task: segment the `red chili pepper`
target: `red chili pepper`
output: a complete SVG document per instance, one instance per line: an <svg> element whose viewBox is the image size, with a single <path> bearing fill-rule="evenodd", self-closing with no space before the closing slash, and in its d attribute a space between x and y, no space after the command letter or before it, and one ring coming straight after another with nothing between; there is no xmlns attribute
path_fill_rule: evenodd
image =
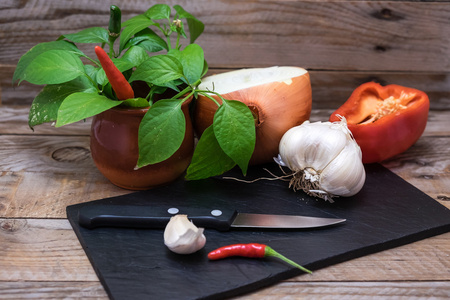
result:
<svg viewBox="0 0 450 300"><path fill-rule="evenodd" d="M134 92L131 86L124 76L117 68L112 61L106 52L99 46L95 46L95 52L98 58L113 89L116 95L119 100L124 100L134 98Z"/></svg>
<svg viewBox="0 0 450 300"><path fill-rule="evenodd" d="M383 161L405 151L417 141L425 130L428 116L429 106L429 101L428 97L424 92L414 89L397 85L392 85L382 86L373 82L363 84L355 89L348 100L331 115L329 120L332 122L339 121L341 116L345 117L349 128L362 151L362 159L363 163L371 163Z"/></svg>
<svg viewBox="0 0 450 300"><path fill-rule="evenodd" d="M304 271L308 273L312 273L311 271L303 267L282 255L277 252L267 245L254 243L248 244L235 244L222 247L217 249L213 251L208 254L208 258L211 260L216 260L234 256L237 256L253 258L276 257Z"/></svg>

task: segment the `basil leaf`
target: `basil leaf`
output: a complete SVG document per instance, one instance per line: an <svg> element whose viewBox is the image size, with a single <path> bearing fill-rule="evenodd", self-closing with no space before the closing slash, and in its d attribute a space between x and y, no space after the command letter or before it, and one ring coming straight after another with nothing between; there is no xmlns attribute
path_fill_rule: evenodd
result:
<svg viewBox="0 0 450 300"><path fill-rule="evenodd" d="M134 45L136 45L151 53L158 52L165 49L167 50L168 48L167 42L159 36L152 30L149 28L145 28L145 29L135 34L133 38L130 39L124 47L124 49L128 48Z"/></svg>
<svg viewBox="0 0 450 300"><path fill-rule="evenodd" d="M229 156L227 156L220 146L214 134L213 126L211 124L203 133L196 146L192 160L187 170L185 178L189 180L196 180L208 178L212 176L220 175L233 168L236 164Z"/></svg>
<svg viewBox="0 0 450 300"><path fill-rule="evenodd" d="M202 77L205 76L208 71L209 67L209 66L206 60L205 59L202 73L200 77L200 78L204 78Z"/></svg>
<svg viewBox="0 0 450 300"><path fill-rule="evenodd" d="M128 20L121 25L125 27L122 32L120 36L120 44L119 51L122 51L132 36L146 28L153 25L157 24L151 20L144 15L138 15Z"/></svg>
<svg viewBox="0 0 450 300"><path fill-rule="evenodd" d="M150 58L137 67L135 71L132 75L129 81L132 82L132 81L141 80L153 84L161 86L166 86L172 82L172 81L183 77L183 67L181 63L175 57L168 55L157 55Z"/></svg>
<svg viewBox="0 0 450 300"><path fill-rule="evenodd" d="M179 5L175 5L174 8L176 11L180 19L185 18L187 21L189 29L190 37L190 43L194 43L194 42L203 32L205 27L203 23L192 15L186 11Z"/></svg>
<svg viewBox="0 0 450 300"><path fill-rule="evenodd" d="M163 19L170 19L171 10L170 6L169 6L165 4L155 4L147 10L144 14L150 19L156 20Z"/></svg>
<svg viewBox="0 0 450 300"><path fill-rule="evenodd" d="M94 65L86 64L88 65L84 65L85 71L86 74L94 81L96 81L96 78L98 73L101 68L93 66Z"/></svg>
<svg viewBox="0 0 450 300"><path fill-rule="evenodd" d="M53 41L51 42L47 42L41 43L37 45L32 48L20 58L13 76L13 83L20 79L19 83L24 80L24 75L25 71L29 65L36 57L45 52L51 50L65 50L80 56L84 55L75 45L67 41Z"/></svg>
<svg viewBox="0 0 450 300"><path fill-rule="evenodd" d="M149 58L149 56L147 53L143 48L135 46L131 46L128 50L122 57L122 59L126 60L132 63L134 68L135 67L139 65Z"/></svg>
<svg viewBox="0 0 450 300"><path fill-rule="evenodd" d="M204 64L204 56L203 49L199 45L195 44L191 44L187 46L181 52L180 61L183 67L183 71L185 76L191 84L197 81L201 78L203 72Z"/></svg>
<svg viewBox="0 0 450 300"><path fill-rule="evenodd" d="M115 93L112 88L110 83L108 82L109 83L104 86L103 85L102 91L102 95L103 95L109 99L116 99L116 97Z"/></svg>
<svg viewBox="0 0 450 300"><path fill-rule="evenodd" d="M29 124L30 128L48 122L56 121L59 107L65 98L71 94L78 92L95 92L95 89L86 77L80 77L72 81L66 83L54 85L46 85L38 95L36 96L31 105L29 113Z"/></svg>
<svg viewBox="0 0 450 300"><path fill-rule="evenodd" d="M142 167L146 165L162 162L170 157L178 150L181 145L185 135L186 126L184 114L181 108L183 99L171 100L159 100L152 106L144 116L141 122L138 135L139 143L139 157L137 166Z"/></svg>
<svg viewBox="0 0 450 300"><path fill-rule="evenodd" d="M109 99L105 96L94 93L77 92L79 93L74 93L65 98L59 107L56 125L58 127L79 121L98 114L111 108L121 104L121 101L116 101Z"/></svg>
<svg viewBox="0 0 450 300"><path fill-rule="evenodd" d="M79 57L66 50L49 50L39 55L33 59L23 73L22 79L36 85L45 84L54 84L63 83L74 79L85 73L84 66Z"/></svg>
<svg viewBox="0 0 450 300"><path fill-rule="evenodd" d="M252 113L248 107L243 102L232 100L224 100L222 104L215 113L213 123L214 133L221 148L241 169L245 175L247 171L249 161L254 151L256 137L255 134L255 125Z"/></svg>
<svg viewBox="0 0 450 300"><path fill-rule="evenodd" d="M188 84L192 84L197 81L201 78L204 67L204 61L203 51L201 47L195 44L189 44L185 49L181 51L177 49L171 49L168 53L168 55L172 56L179 60L183 67L184 78L182 78Z"/></svg>
<svg viewBox="0 0 450 300"><path fill-rule="evenodd" d="M63 36L59 38L65 38L75 43L108 43L109 41L109 32L105 28L99 27L92 27L80 31L76 33L61 35Z"/></svg>

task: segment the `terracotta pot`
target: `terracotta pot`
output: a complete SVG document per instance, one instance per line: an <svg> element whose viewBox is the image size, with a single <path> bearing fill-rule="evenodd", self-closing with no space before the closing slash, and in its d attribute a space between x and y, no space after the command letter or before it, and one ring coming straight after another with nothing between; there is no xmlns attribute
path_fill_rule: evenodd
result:
<svg viewBox="0 0 450 300"><path fill-rule="evenodd" d="M146 166L135 170L138 158L138 133L139 125L144 115L148 109L136 109L114 108L95 116L92 120L90 145L92 158L100 172L114 184L125 189L142 190L165 184L175 180L186 170L191 160L194 149L194 137L192 123L189 114L189 104L191 99L184 103L182 107L186 120L186 130L185 137L181 146L170 158L162 162L155 164Z"/></svg>

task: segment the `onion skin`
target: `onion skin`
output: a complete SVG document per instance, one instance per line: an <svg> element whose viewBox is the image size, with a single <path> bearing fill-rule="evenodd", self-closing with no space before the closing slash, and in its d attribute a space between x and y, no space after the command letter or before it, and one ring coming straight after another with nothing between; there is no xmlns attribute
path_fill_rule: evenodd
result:
<svg viewBox="0 0 450 300"><path fill-rule="evenodd" d="M248 165L256 165L271 162L273 162L273 157L277 156L280 141L285 132L291 128L299 125L309 119L311 113L312 99L311 87L309 73L304 74L296 77L292 77L290 82L276 81L222 94L221 95L224 99L241 101L246 104L257 117L255 121L256 129L256 140L255 149ZM204 130L213 123L214 114L219 107L213 101L199 94L194 111L194 128L199 138ZM212 96L220 103L222 102L216 95Z"/></svg>

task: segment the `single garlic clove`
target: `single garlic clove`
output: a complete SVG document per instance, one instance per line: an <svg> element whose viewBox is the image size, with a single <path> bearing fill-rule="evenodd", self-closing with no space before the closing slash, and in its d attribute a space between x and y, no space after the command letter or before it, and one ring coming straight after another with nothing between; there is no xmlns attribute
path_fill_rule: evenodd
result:
<svg viewBox="0 0 450 300"><path fill-rule="evenodd" d="M165 229L164 234L164 242L167 247L172 251L179 254L190 254L195 252L203 248L206 242L206 238L203 233L205 229L196 227L192 222L188 220L187 215L176 215L171 218Z"/></svg>

